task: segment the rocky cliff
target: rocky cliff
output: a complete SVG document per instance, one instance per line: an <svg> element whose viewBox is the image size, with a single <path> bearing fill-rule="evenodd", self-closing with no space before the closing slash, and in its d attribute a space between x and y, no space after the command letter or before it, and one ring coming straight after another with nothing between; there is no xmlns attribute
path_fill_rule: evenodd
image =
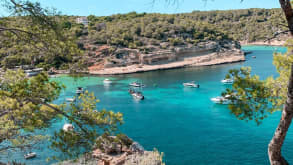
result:
<svg viewBox="0 0 293 165"><path fill-rule="evenodd" d="M224 40L222 41L209 41L196 44L198 45L188 44L173 46L166 42L163 42L158 45L150 45L145 49L141 50L137 49L122 48L116 47L116 48L104 45L87 45L86 48L89 51L88 56L88 60L90 63L89 71L93 74L118 74L138 72L162 69L199 65L210 65L230 62L245 61L244 54L240 49L241 47L238 41Z"/></svg>

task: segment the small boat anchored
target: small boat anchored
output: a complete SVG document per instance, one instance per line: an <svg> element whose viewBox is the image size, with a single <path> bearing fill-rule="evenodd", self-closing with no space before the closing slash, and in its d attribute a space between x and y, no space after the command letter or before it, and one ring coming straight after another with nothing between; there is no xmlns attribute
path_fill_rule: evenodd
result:
<svg viewBox="0 0 293 165"><path fill-rule="evenodd" d="M232 102L233 101L229 100L230 95L226 95L224 96L220 96L213 98L211 98L211 101L217 104L232 104Z"/></svg>
<svg viewBox="0 0 293 165"><path fill-rule="evenodd" d="M77 87L76 92L76 94L80 94L84 92L83 88L81 87Z"/></svg>
<svg viewBox="0 0 293 165"><path fill-rule="evenodd" d="M129 93L133 96L134 99L139 100L144 100L144 97L142 93L140 92L134 91L133 89L129 89Z"/></svg>
<svg viewBox="0 0 293 165"><path fill-rule="evenodd" d="M75 100L75 98L66 98L66 101L69 102L74 102Z"/></svg>
<svg viewBox="0 0 293 165"><path fill-rule="evenodd" d="M49 75L50 78L57 78L59 76L55 75Z"/></svg>
<svg viewBox="0 0 293 165"><path fill-rule="evenodd" d="M183 83L183 86L186 87L198 88L201 86L199 84L195 84L194 80L193 82L192 80L191 82Z"/></svg>
<svg viewBox="0 0 293 165"><path fill-rule="evenodd" d="M31 152L24 155L25 160L26 159L31 159L36 157L37 155L35 152Z"/></svg>
<svg viewBox="0 0 293 165"><path fill-rule="evenodd" d="M27 77L30 77L38 75L39 73L43 71L43 68L34 68L36 69L28 70L24 70L24 72L25 72Z"/></svg>
<svg viewBox="0 0 293 165"><path fill-rule="evenodd" d="M111 84L113 82L111 80L106 78L103 82L105 84Z"/></svg>
<svg viewBox="0 0 293 165"><path fill-rule="evenodd" d="M224 84L233 84L234 80L232 79L226 79L226 78L220 81Z"/></svg>
<svg viewBox="0 0 293 165"><path fill-rule="evenodd" d="M69 131L73 131L74 130L74 126L71 124L67 124L69 123L65 124L64 124L62 129L64 129L62 130L66 132Z"/></svg>
<svg viewBox="0 0 293 165"><path fill-rule="evenodd" d="M129 86L136 87L145 87L145 85L141 83L137 82L133 82L129 84Z"/></svg>

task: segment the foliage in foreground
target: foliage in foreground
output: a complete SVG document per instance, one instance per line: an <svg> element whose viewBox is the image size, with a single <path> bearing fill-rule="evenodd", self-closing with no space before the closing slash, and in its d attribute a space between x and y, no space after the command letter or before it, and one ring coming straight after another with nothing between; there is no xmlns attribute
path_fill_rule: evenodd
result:
<svg viewBox="0 0 293 165"><path fill-rule="evenodd" d="M275 53L273 58L273 62L279 75L277 78L272 76L262 81L257 75L251 75L251 69L246 67L240 69L236 69L230 70L228 77L234 77L234 83L232 89L228 89L222 94L224 95L229 94L231 99L234 104L229 105L229 108L234 115L239 119L248 121L253 120L258 124L260 124L262 120L270 114L278 110L281 110L286 100L287 96L287 88L290 74L291 66L293 62L293 58L292 53L293 48L292 46L293 40L288 40L286 45L287 47L287 53L284 54L280 53Z"/></svg>
<svg viewBox="0 0 293 165"><path fill-rule="evenodd" d="M106 133L110 135L114 134L118 125L122 124L122 114L111 111L104 110L97 110L96 104L98 101L92 93L85 92L79 96L76 103L56 105L51 103L54 100L59 97L60 92L64 87L53 81L49 81L48 77L44 72L30 79L25 77L23 71L7 71L2 81L0 92L0 122L1 126L0 131L0 151L5 152L20 148L23 149L31 147L36 143L39 142L45 138L50 138L52 144L52 148L63 153L62 159L75 157L85 152L89 152L95 144L97 137ZM43 130L50 127L57 120L61 120L62 119L74 126L74 131L65 131L61 128L56 131L53 136L45 137L42 134L38 135L39 130Z"/></svg>
<svg viewBox="0 0 293 165"><path fill-rule="evenodd" d="M81 52L76 43L76 38L69 30L63 17L57 16L60 14L53 10L42 8L39 3L33 3L29 1L23 1L19 0L17 1L13 0L5 1L0 1L0 5L6 7L6 9L11 14L10 17L0 17L0 54L1 66L8 68L18 65L37 65L46 69L51 67L60 68L69 68L69 65L73 63L77 63L81 56Z"/></svg>

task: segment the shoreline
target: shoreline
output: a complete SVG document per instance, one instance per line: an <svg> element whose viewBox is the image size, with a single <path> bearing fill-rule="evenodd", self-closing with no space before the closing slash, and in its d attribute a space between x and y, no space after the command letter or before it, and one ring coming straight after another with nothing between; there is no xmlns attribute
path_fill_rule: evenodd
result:
<svg viewBox="0 0 293 165"><path fill-rule="evenodd" d="M109 68L98 70L89 70L88 74L93 75L113 75L126 74L137 73L153 71L160 70L165 70L181 68L189 67L202 66L220 65L221 64L233 63L245 61L245 57L243 53L243 52L239 54L233 55L237 52L230 52L231 54L222 56L221 58L217 53L212 53L208 55L187 58L182 60L182 61L169 62L164 64L150 65L142 65L142 66L137 64L124 67L117 67Z"/></svg>
<svg viewBox="0 0 293 165"><path fill-rule="evenodd" d="M208 59L215 55L217 53L211 53L211 54L188 58L188 60L178 61L172 62L168 62L164 64L150 65L145 64L143 65L137 64L131 65L124 67L115 67L103 69L96 70L92 70L90 69L86 72L82 72L83 74L92 75L118 75L127 74L140 73L153 71L162 70L167 70L183 68L202 66L209 66L227 64L241 62L245 61L245 54L243 55L244 57L240 56L239 54L234 56L232 52L229 56L225 55L224 57L216 57L218 58L213 57L213 59L201 62L197 62L199 58L204 58ZM249 43L241 44L241 46L273 46L280 47L285 46L280 44L281 45L274 44L276 45L270 45L266 43L262 42L251 42L253 43ZM64 73L58 73L51 77L53 77L62 75L66 75L70 73L66 73L68 72Z"/></svg>
<svg viewBox="0 0 293 165"><path fill-rule="evenodd" d="M287 41L272 41L269 43L270 42L258 41L252 42L240 41L241 46L284 46L286 42Z"/></svg>
<svg viewBox="0 0 293 165"><path fill-rule="evenodd" d="M106 68L98 66L92 66L88 67L88 74L93 75L117 75L126 74L139 73L160 70L166 70L173 69L190 67L199 66L207 66L225 64L229 63L233 63L245 61L245 52L236 49L232 49L222 52L216 52L189 57L182 57L178 56L179 60L174 61L169 59L169 61L162 61L159 63L149 64L143 63L145 64L138 63L125 66L115 66ZM252 42L240 41L241 46L284 46L285 41L281 41L273 40L275 41L268 42L260 41Z"/></svg>

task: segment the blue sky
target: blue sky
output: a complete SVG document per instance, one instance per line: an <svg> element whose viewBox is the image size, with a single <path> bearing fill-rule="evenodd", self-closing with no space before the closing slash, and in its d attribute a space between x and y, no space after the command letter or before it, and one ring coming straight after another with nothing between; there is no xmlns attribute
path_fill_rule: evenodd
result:
<svg viewBox="0 0 293 165"><path fill-rule="evenodd" d="M154 3L151 2L154 0L35 0L47 7L55 7L64 14L69 15L81 15L85 16L93 14L93 15L102 16L110 15L120 13L127 13L132 11L141 12L145 12L174 13L191 12L194 10L223 10L232 9L255 8L279 8L280 6L278 0L244 0L241 4L240 0L208 0L206 3L202 0L177 0L177 4L168 4L163 0L158 0Z"/></svg>

